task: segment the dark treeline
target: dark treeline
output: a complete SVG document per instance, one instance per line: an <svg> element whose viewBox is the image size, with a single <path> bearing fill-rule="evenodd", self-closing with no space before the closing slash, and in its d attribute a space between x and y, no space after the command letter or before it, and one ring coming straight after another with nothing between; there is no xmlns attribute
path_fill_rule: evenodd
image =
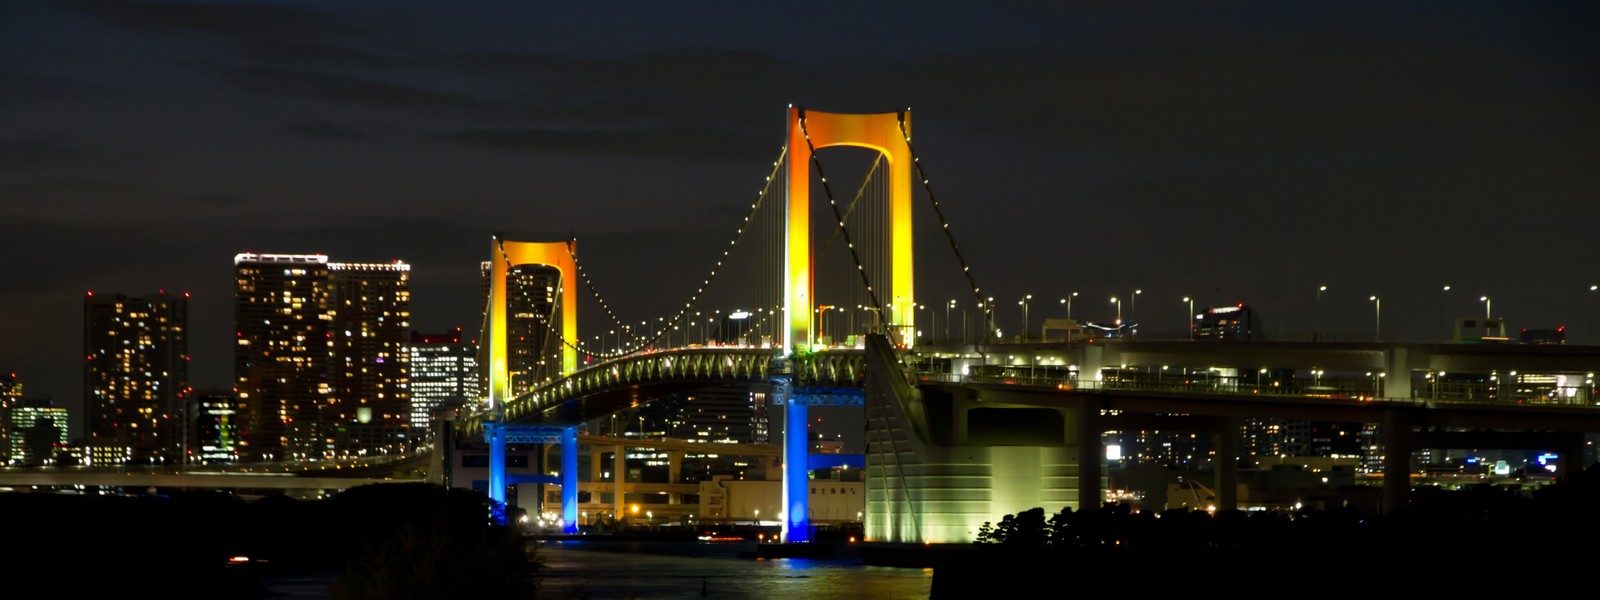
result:
<svg viewBox="0 0 1600 600"><path fill-rule="evenodd" d="M13 523L5 537L12 583L31 581L78 598L98 593L131 594L163 598L236 598L264 596L260 578L265 574L336 574L335 593L340 598L420 598L504 596L531 597L537 588L539 557L517 530L491 524L488 499L480 492L416 483L397 483L355 487L326 500L297 500L277 495L249 501L224 493L179 492L157 495L80 495L30 492L0 494L0 511ZM249 561L230 561L235 556L249 557Z"/></svg>
<svg viewBox="0 0 1600 600"><path fill-rule="evenodd" d="M974 547L935 566L935 598L949 598L991 592L996 581L1061 586L1064 573L1074 573L1089 591L1130 590L1161 581L1216 582L1221 575L1233 585L1302 587L1332 573L1344 578L1377 577L1373 581L1425 581L1433 590L1480 591L1586 578L1594 561L1587 552L1600 528L1600 464L1530 493L1487 485L1471 486L1458 491L1414 491L1407 506L1382 514L1366 514L1353 509L1307 509L1295 512L1220 511L1214 514L1197 510L1137 511L1116 504L1079 512L1065 508L1052 514L1040 507L1008 516L979 530Z"/></svg>

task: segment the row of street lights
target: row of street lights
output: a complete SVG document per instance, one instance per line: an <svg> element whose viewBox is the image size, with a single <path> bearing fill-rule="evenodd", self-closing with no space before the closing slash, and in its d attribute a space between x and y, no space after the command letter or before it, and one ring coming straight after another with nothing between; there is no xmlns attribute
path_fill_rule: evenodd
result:
<svg viewBox="0 0 1600 600"><path fill-rule="evenodd" d="M854 314L848 308L823 305L816 308L819 337L826 335L826 316L829 309L849 312L849 331L855 331ZM1314 319L1312 341L1320 341L1320 307L1322 295L1330 289L1325 283L1315 289ZM942 331L942 341L948 343L954 340L951 331L953 320L951 312L961 304L953 298L944 304L945 321ZM1022 339L1029 339L1030 309L1033 293L1022 295L1017 303L1022 312ZM690 321L689 326L698 325L704 339L707 326L716 326L721 310L708 313L695 313L696 319ZM1187 307L1184 319L1190 340L1194 335L1194 321L1197 317L1193 297L1183 296L1180 301ZM986 302L979 302L978 307L985 311L987 332L998 335L1000 331L994 327L994 297L989 297ZM1374 293L1368 296L1374 307L1374 340L1381 340L1381 299ZM631 331L631 326L623 325L621 331L611 330L607 331L620 347L624 336L630 337L641 334L647 322L640 322L639 331ZM1067 320L1072 320L1072 300L1080 296L1080 292L1072 291L1057 301L1065 308ZM1136 320L1136 302L1143 289L1135 289L1128 297L1130 320ZM1112 295L1108 301L1116 307L1116 325L1123 324L1122 298ZM1478 301L1485 303L1485 320L1492 320L1492 298L1482 294ZM962 309L962 338L966 339L969 333L966 310ZM934 314L932 305L913 305L914 310L930 310L930 319ZM936 334L941 331L935 319L928 329ZM1592 293L1600 290L1600 285L1591 285L1587 290ZM1443 285L1442 292L1448 294L1453 288L1449 285ZM599 346L604 347L604 337L596 340ZM699 319L703 314L712 317L704 322ZM1592 326L1593 307L1588 311ZM685 344L689 332L685 327ZM1439 312L1444 313L1443 301ZM856 306L859 310L871 307Z"/></svg>

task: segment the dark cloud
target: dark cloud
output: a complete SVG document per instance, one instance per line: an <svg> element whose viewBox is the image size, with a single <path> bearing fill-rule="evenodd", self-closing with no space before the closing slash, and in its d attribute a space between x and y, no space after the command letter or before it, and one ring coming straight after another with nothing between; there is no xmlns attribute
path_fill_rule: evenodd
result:
<svg viewBox="0 0 1600 600"><path fill-rule="evenodd" d="M350 27L328 14L289 6L240 2L178 2L115 0L75 0L64 5L73 12L129 30L160 34L207 34L242 40L302 40L323 39L349 33Z"/></svg>
<svg viewBox="0 0 1600 600"><path fill-rule="evenodd" d="M482 105L477 100L464 93L435 91L426 88L334 73L305 71L262 66L228 67L224 72L225 77L251 92L281 94L323 100L347 102L378 107L432 111L473 109Z"/></svg>
<svg viewBox="0 0 1600 600"><path fill-rule="evenodd" d="M303 135L314 138L335 141L360 141L365 140L369 137L366 133L354 128L319 120L297 122L291 126L292 130Z"/></svg>
<svg viewBox="0 0 1600 600"><path fill-rule="evenodd" d="M587 154L612 154L670 158L741 159L770 150L770 135L760 136L710 128L658 127L641 129L610 131L600 130L561 130L526 128L485 129L434 133L436 138L462 144L494 149L524 152L553 152Z"/></svg>
<svg viewBox="0 0 1600 600"><path fill-rule="evenodd" d="M0 107L34 105L67 101L90 100L102 98L110 94L108 87L90 82L60 77L0 71Z"/></svg>
<svg viewBox="0 0 1600 600"><path fill-rule="evenodd" d="M76 146L60 140L38 139L0 139L0 173L11 172L22 172L35 173L53 168L82 166L89 162L88 156Z"/></svg>

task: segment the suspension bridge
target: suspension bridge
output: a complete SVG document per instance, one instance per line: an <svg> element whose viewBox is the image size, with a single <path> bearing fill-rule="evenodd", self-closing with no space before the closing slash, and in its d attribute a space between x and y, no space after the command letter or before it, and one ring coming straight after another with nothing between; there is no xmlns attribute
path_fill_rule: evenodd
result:
<svg viewBox="0 0 1600 600"><path fill-rule="evenodd" d="M576 241L490 240L489 294L480 336L488 390L457 426L457 435L484 439L490 445L488 495L503 507L508 484L537 481L560 486L563 528L578 532L578 430L586 423L672 393L730 383L770 385L774 403L784 406L782 540L810 541L807 470L852 464L866 467L866 538L881 542L934 543L969 541L982 523L1036 506L1096 508L1102 495L1102 432L1152 426L1212 432L1220 455L1236 454L1239 418L1249 416L1311 417L1385 424L1386 498L1402 502L1410 450L1430 444L1520 444L1559 449L1568 470L1583 451L1582 434L1600 431L1592 378L1600 348L1459 348L1368 345L1157 344L1130 340L1090 343L1024 335L1004 344L994 336L992 303L982 294L912 144L910 111L852 114L789 108L786 139L736 232L694 292L668 315L636 322L619 319L579 261ZM967 289L983 312L978 337L935 344L919 335L913 218L915 190L922 191L939 245L947 246L954 265L921 273ZM515 373L509 329L509 274L523 264L552 268L558 275L544 314L538 315L550 360L532 373ZM809 454L805 432L808 406L861 406L867 416L866 455ZM1248 385L1248 375L1269 364L1276 368L1345 368L1379 373L1370 387L1337 398L1290 386ZM1562 373L1564 384L1538 393L1487 388L1464 400L1432 383L1435 374L1464 369ZM865 148L875 157L849 197L837 196L818 150L838 146ZM562 463L556 474L507 478L505 448L507 443L559 443ZM577 314L580 282L619 335L612 347L579 336ZM1219 373L1203 382L1104 376L1130 367L1179 366ZM737 327L707 327L702 315L740 306ZM812 229L814 186L832 223ZM1217 469L1222 503L1231 502L1228 469ZM1488 433L1490 427L1523 431L1517 435Z"/></svg>

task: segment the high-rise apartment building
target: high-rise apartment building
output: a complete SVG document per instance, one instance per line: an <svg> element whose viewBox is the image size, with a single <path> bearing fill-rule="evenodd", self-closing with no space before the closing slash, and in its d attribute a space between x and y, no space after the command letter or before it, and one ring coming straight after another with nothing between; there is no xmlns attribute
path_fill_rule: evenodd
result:
<svg viewBox="0 0 1600 600"><path fill-rule="evenodd" d="M508 271L506 285L507 366L512 394L525 392L544 380L559 376L562 357L561 320L557 311L561 280L558 268L540 265L518 265ZM486 316L489 303L491 263L484 261L480 263L481 283L480 307Z"/></svg>
<svg viewBox="0 0 1600 600"><path fill-rule="evenodd" d="M22 396L23 385L16 373L11 373L7 374L0 374L0 408L8 408L14 405Z"/></svg>
<svg viewBox="0 0 1600 600"><path fill-rule="evenodd" d="M479 397L480 391L476 341L464 336L461 327L439 334L424 334L412 331L410 348L411 358L411 424L414 430L423 431L431 429L434 410L441 406L462 406L473 402Z"/></svg>
<svg viewBox="0 0 1600 600"><path fill-rule="evenodd" d="M389 263L328 263L331 284L333 397L329 404L327 417L335 424L337 454L347 456L401 452L410 447L411 408L410 375L410 265L397 260Z"/></svg>
<svg viewBox="0 0 1600 600"><path fill-rule="evenodd" d="M236 281L235 314L237 334L235 359L238 447L241 461L312 460L402 451L415 442L410 435L409 344L410 324L410 265L397 260L387 263L331 263L328 256L242 253L235 257Z"/></svg>
<svg viewBox="0 0 1600 600"><path fill-rule="evenodd" d="M9 410L20 403L23 391L23 384L15 372L7 374L0 374L0 465L10 464L11 452L11 438Z"/></svg>
<svg viewBox="0 0 1600 600"><path fill-rule="evenodd" d="M127 449L121 454L138 463L182 463L187 453L185 397L188 391L188 293L178 294L158 293L140 296L88 292L84 298L84 402L85 434L89 446Z"/></svg>
<svg viewBox="0 0 1600 600"><path fill-rule="evenodd" d="M333 319L330 276L327 256L241 253L235 256L235 379L238 407L239 450L243 462L322 458L327 454L329 408L335 398L331 371Z"/></svg>

